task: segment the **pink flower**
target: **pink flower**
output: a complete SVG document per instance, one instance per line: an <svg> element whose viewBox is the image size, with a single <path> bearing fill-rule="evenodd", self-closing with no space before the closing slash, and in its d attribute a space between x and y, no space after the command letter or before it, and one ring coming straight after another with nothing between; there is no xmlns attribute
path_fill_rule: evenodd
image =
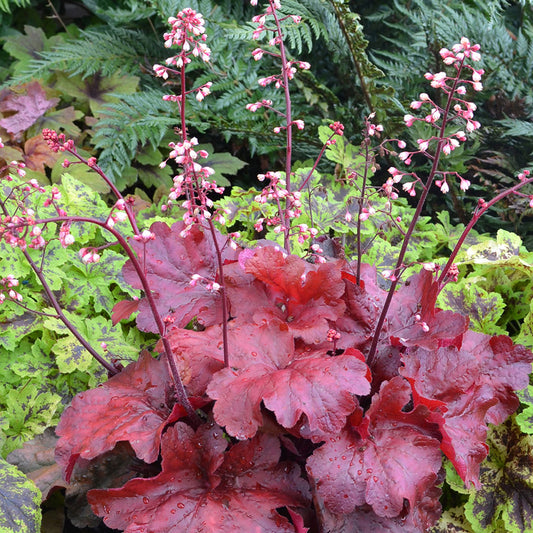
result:
<svg viewBox="0 0 533 533"><path fill-rule="evenodd" d="M429 140L419 139L418 138L417 143L419 147L419 150L424 151L425 151L428 149L429 145Z"/></svg>
<svg viewBox="0 0 533 533"><path fill-rule="evenodd" d="M402 152L397 156L407 165L409 165L411 162L412 153L408 152Z"/></svg>
<svg viewBox="0 0 533 533"><path fill-rule="evenodd" d="M411 127L415 120L417 120L416 117L413 116L409 114L406 114L404 117L404 122L405 122L407 127Z"/></svg>
<svg viewBox="0 0 533 533"><path fill-rule="evenodd" d="M429 123L434 123L439 120L440 116L440 112L437 108L433 108L430 114L425 117L425 121Z"/></svg>
<svg viewBox="0 0 533 533"><path fill-rule="evenodd" d="M447 194L445 193L449 192L449 187L445 179L441 180L436 180L435 183L440 189L442 193Z"/></svg>
<svg viewBox="0 0 533 533"><path fill-rule="evenodd" d="M431 86L435 88L440 88L445 86L445 84L447 77L445 72L440 72L427 79L431 79Z"/></svg>
<svg viewBox="0 0 533 533"><path fill-rule="evenodd" d="M252 51L252 55L255 61L256 61L260 60L263 56L264 55L264 51L260 48L257 48Z"/></svg>
<svg viewBox="0 0 533 533"><path fill-rule="evenodd" d="M471 183L470 181L460 177L460 188L462 191L466 191L470 187Z"/></svg>
<svg viewBox="0 0 533 533"><path fill-rule="evenodd" d="M416 194L415 186L415 182L405 182L402 186L402 187L404 191L409 193L410 196L415 196Z"/></svg>
<svg viewBox="0 0 533 533"><path fill-rule="evenodd" d="M342 136L343 134L344 127L342 123L338 122L335 122L331 124L330 123L329 128L333 130L335 134Z"/></svg>

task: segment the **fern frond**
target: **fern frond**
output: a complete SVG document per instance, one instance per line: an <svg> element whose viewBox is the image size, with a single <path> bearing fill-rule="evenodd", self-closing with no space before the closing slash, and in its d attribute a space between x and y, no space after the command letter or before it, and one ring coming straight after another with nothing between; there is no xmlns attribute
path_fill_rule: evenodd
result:
<svg viewBox="0 0 533 533"><path fill-rule="evenodd" d="M496 121L507 129L503 134L503 136L510 137L533 137L533 122L514 119L510 118Z"/></svg>
<svg viewBox="0 0 533 533"><path fill-rule="evenodd" d="M110 25L116 27L138 21L145 20L154 15L155 10L144 1L138 0L129 0L127 2L129 9L118 7L112 7L108 5L101 6L97 0L84 0L84 6Z"/></svg>
<svg viewBox="0 0 533 533"><path fill-rule="evenodd" d="M73 75L80 74L84 77L100 72L104 76L109 76L117 72L139 74L139 63L144 63L146 56L165 57L164 47L154 38L140 31L122 28L96 27L81 32L79 37L75 40L66 42L57 46L54 50L41 52L39 59L33 59L23 73L10 83L19 84L34 78L45 77L51 71L62 71Z"/></svg>
<svg viewBox="0 0 533 533"><path fill-rule="evenodd" d="M111 179L116 179L125 167L129 167L139 148L149 143L155 149L177 120L173 114L175 110L171 103L162 100L164 92L156 90L146 90L145 92L126 95L115 95L120 97L120 102L107 105L103 114L104 118L96 125L93 141L97 149L101 151L98 161L103 170L108 174Z"/></svg>

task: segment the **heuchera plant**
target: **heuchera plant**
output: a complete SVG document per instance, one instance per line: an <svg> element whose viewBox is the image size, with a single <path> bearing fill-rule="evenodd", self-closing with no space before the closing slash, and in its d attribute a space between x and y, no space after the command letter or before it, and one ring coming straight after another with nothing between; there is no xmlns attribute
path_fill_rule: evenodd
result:
<svg viewBox="0 0 533 533"><path fill-rule="evenodd" d="M191 94L200 100L209 95L210 84L189 88L185 70L194 57L210 61L203 17L189 8L168 19L172 29L164 36L166 47L178 46L178 53L153 69L161 78L178 77L180 93L166 97L179 105L179 141L172 144L167 164L179 165L165 210L183 197L184 218L171 226L159 221L146 230L138 227L133 210L92 158L85 160L65 136L47 129L43 133L52 150L70 153L106 180L118 199L103 219L67 215L55 190L35 212L36 196L45 192L35 181L9 188L10 176L4 177L0 237L7 243L20 247L37 274L59 318L108 371L111 378L100 387L78 394L64 413L57 428L56 458L68 481L74 469L114 450L119 442L128 442L139 462L123 487L89 490L88 502L109 527L130 532L243 532L365 531L426 531L439 519L444 456L449 459L466 485L479 487L480 465L487 455L487 424L501 424L520 404L514 391L527 387L533 353L504 335L494 337L470 331L468 317L436 308L438 292L457 275L453 260L475 222L495 202L533 180L525 170L514 187L487 202L482 199L444 268L426 262L418 274L401 281L405 251L433 181L445 193L450 179L459 179L462 188L468 188L468 180L440 169L439 162L481 125L472 118L476 106L465 98L469 89L480 90L483 70L471 65L480 60L479 47L465 39L440 55L449 70L425 76L446 97L443 108L425 92L410 107L427 110L423 117L405 115L406 126L422 120L430 131L414 151L402 151L398 157L408 167L413 157L427 157L433 165L426 177L393 167L381 193L394 202L398 183L412 196L422 191L394 270L378 274L374 266L361 263L361 247L354 262L324 255L314 229L297 222L303 207L299 194L319 163L295 189L291 182L292 129L305 126L291 111L290 80L309 64L290 59L282 38L284 25L300 23L298 17L281 15L280 1L270 0L263 14L254 17L256 39L267 36L268 44L253 51L255 60L267 55L280 61L280 71L259 80L260 85L274 84L283 91L285 107L280 112L270 100L250 104L249 109L277 113L283 121L274 133L286 135L285 172L268 172L259 178L268 182L256 202L275 207L259 220L257 230L269 226L284 242L262 241L250 249L238 245L238 234L222 235L213 222L224 225L224 213L214 205L210 195L223 191L209 179L213 171L198 161L208 156L186 130L186 99ZM77 224L96 224L115 238L107 246L120 245L129 258L123 270L125 280L145 294L140 300L119 302L113 312L115 323L137 311L137 327L160 335L156 356L146 351L124 369L118 360L107 361L83 338L62 311L39 266L57 226L63 247L76 244L70 228ZM375 150L406 149L404 140L387 140L374 150L370 144L384 129L370 117L365 122L366 165L361 174L359 221L373 215L371 200L365 194ZM4 278L0 285L0 298L23 303L14 278ZM79 249L80 260L87 264L99 261L102 247ZM291 254L292 241L310 243L307 259ZM335 123L320 155L343 134L342 124ZM127 239L114 226L127 219L134 235Z"/></svg>

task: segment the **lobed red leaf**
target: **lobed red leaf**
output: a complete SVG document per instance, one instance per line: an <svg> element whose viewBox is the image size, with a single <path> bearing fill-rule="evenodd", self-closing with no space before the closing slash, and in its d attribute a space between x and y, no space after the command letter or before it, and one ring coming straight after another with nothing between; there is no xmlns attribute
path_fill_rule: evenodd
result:
<svg viewBox="0 0 533 533"><path fill-rule="evenodd" d="M67 476L77 458L92 459L112 449L120 441L129 441L138 458L148 463L156 461L158 457L161 435L165 426L186 414L184 408L174 402L172 396L172 385L165 360L157 360L152 358L149 353L143 351L138 361L129 365L120 373L114 376L101 386L76 395L71 404L64 412L56 429L56 433L60 438L56 447L56 460L62 467Z"/></svg>
<svg viewBox="0 0 533 533"><path fill-rule="evenodd" d="M309 504L308 484L301 478L297 466L286 463L279 463L280 451L279 441L273 436L261 435L249 441L238 443L225 453L228 443L219 427L212 423L204 424L195 432L183 423L179 422L165 433L162 440L162 472L154 478L130 480L123 488L89 491L88 499L95 513L103 517L107 526L120 529L127 533L174 533L178 531L196 531L200 533L227 533L257 531L264 533L294 533L295 529L288 520L277 513L275 509L284 506L304 506Z"/></svg>
<svg viewBox="0 0 533 533"><path fill-rule="evenodd" d="M354 394L365 395L370 391L370 375L362 354L357 349L333 358L323 350L295 351L292 335L286 329L285 323L271 323L263 326L247 325L230 330L230 356L231 368L224 368L215 374L207 390L210 397L216 400L213 411L215 420L233 436L242 439L253 437L262 423L261 403L274 412L279 423L286 428L294 427L302 415L306 417L310 432L317 438L339 430L344 426L346 417L355 409Z"/></svg>
<svg viewBox="0 0 533 533"><path fill-rule="evenodd" d="M408 382L400 377L396 377L382 384L379 394L374 397L360 427L346 427L338 436L329 438L323 446L316 450L307 462L308 473L316 482L319 495L323 498L329 509L336 513L347 514L366 504L370 505L378 517L397 518L404 510L404 499L408 501L410 512L421 519L418 525L421 531L433 525L440 515L438 500L437 477L442 462L436 426L428 422L429 413L426 407L420 406L409 412L403 411L411 396L411 389ZM432 501L433 512L427 515L419 513L419 505L428 498Z"/></svg>
<svg viewBox="0 0 533 533"><path fill-rule="evenodd" d="M509 337L503 336L494 337L469 331L464 336L460 348L449 346L431 350L418 347L409 349L402 357L404 367L399 372L412 383L414 403L425 405L434 411L433 420L437 422L443 435L442 450L452 462L465 483L479 487L479 466L489 451L485 442L487 434L487 423L500 424L518 408L518 398L513 391L523 389L528 385L533 353L521 345L514 345Z"/></svg>
<svg viewBox="0 0 533 533"><path fill-rule="evenodd" d="M137 254L140 262L146 270L146 275L153 293L157 309L161 316L173 318L177 326L184 327L195 317L205 326L221 323L222 318L220 292L210 291L199 281L195 286L191 286L192 276L196 274L212 282L217 280L218 265L211 235L196 224L185 238L180 235L185 228L184 221L175 222L170 229L165 223L155 222L150 229L156 238L145 243L131 239L130 244ZM137 321L140 330L157 333L157 328L146 297L140 300ZM144 289L130 259L123 266L124 279L135 289ZM222 252L222 261L237 260L238 252L225 245L228 239L217 232L217 240Z"/></svg>

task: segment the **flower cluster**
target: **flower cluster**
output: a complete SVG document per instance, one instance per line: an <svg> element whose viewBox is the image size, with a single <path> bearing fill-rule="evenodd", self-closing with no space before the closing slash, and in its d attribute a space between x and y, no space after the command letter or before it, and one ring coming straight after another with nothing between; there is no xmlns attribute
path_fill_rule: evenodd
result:
<svg viewBox="0 0 533 533"><path fill-rule="evenodd" d="M21 294L14 290L13 287L19 286L19 280L12 275L8 275L0 280L0 303L4 302L6 298L6 294L9 299L17 302L21 302L23 298Z"/></svg>
<svg viewBox="0 0 533 533"><path fill-rule="evenodd" d="M467 139L465 131L461 129L453 133L444 134L444 125L449 124L451 120L462 120L467 133L471 133L480 127L480 123L473 118L476 105L463 98L469 85L476 91L482 90L481 77L484 73L483 69L475 69L467 60L475 62L480 61L479 44L472 45L468 39L462 38L459 43L454 45L451 51L444 47L439 51L444 64L455 69L454 75L449 75L444 71L434 74L426 72L425 77L433 88L444 92L447 96L448 105L443 109L428 93L420 93L418 100L411 102L410 107L415 110L428 108L424 116L418 117L408 113L404 117L405 124L410 127L417 121L423 122L438 130L438 134L417 139L418 150L400 152L397 157L406 165L410 165L415 155L420 154L433 159L435 151L448 156ZM402 189L412 196L416 195L416 184L421 182L415 173L403 172L394 167L389 167L389 176L383 188L386 194L393 199L398 197L394 186L405 176L412 176L414 181L403 181ZM444 194L450 190L447 178L451 175L459 180L461 190L466 191L470 186L470 182L455 172L436 171L440 178L434 182ZM464 70L471 71L471 80L462 79ZM398 141L398 148L405 148L404 141Z"/></svg>
<svg viewBox="0 0 533 533"><path fill-rule="evenodd" d="M197 162L197 158L208 158L208 153L204 150L197 150L193 148L199 144L196 137L177 143L169 143L171 150L169 158L159 166L164 167L169 159L173 159L183 168L183 172L174 176L173 181L174 185L170 190L167 203L162 210L168 209L179 198L185 195L186 199L181 205L186 211L183 217L189 230L192 225L211 218L225 224L224 213L216 211L213 215L210 210L214 202L207 196L210 191L221 195L225 189L217 185L215 181L209 181L209 177L215 172L211 167L203 166Z"/></svg>
<svg viewBox="0 0 533 533"><path fill-rule="evenodd" d="M298 191L288 192L286 181L282 176L282 172L276 172L270 171L265 174L258 175L259 181L268 181L268 185L255 198L255 202L261 205L269 203L280 205L281 201L285 201L285 214L288 221L299 217L302 212L301 193ZM265 225L273 227L274 233L278 234L284 232L286 229L283 221L279 215L260 217L253 226L258 231L264 231ZM298 242L301 244L307 240L317 235L317 229L308 227L306 224L299 224L292 227L293 235L297 236Z"/></svg>
<svg viewBox="0 0 533 533"><path fill-rule="evenodd" d="M182 74L183 67L192 61L191 57L198 57L205 62L209 62L211 55L211 50L205 43L207 38L203 16L190 8L186 8L178 13L177 17L171 17L167 20L171 27L171 31L164 34L165 47L177 46L181 48L178 54L166 59L166 65L156 64L152 66L156 76L167 80L170 74ZM212 82L208 82L185 93L195 92L197 101L202 101L211 91ZM182 95L166 95L162 98L167 101L181 102Z"/></svg>
<svg viewBox="0 0 533 533"><path fill-rule="evenodd" d="M58 134L55 130L44 128L42 132L43 137L46 142L51 150L56 153L59 151L63 152L66 151L71 151L75 150L74 141L70 139L68 141L63 133Z"/></svg>
<svg viewBox="0 0 533 533"><path fill-rule="evenodd" d="M87 264L94 263L98 263L100 260L100 255L95 248L81 248L78 253L78 254L81 259L83 263Z"/></svg>

